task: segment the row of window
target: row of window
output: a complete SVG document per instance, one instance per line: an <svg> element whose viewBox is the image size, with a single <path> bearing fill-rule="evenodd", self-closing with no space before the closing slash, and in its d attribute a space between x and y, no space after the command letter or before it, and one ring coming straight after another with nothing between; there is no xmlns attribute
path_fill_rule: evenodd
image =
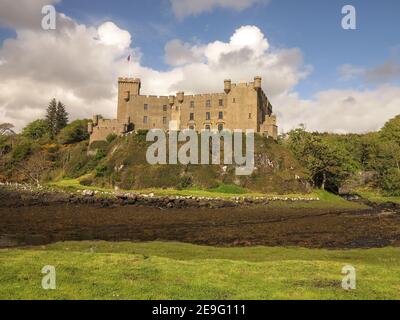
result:
<svg viewBox="0 0 400 320"><path fill-rule="evenodd" d="M218 127L218 131L220 131L224 130L224 128L223 124L218 124L217 129ZM211 126L209 125L205 125L204 128L206 130L211 130ZM189 129L194 130L195 128L195 127L191 125L190 127L189 125Z"/></svg>
<svg viewBox="0 0 400 320"><path fill-rule="evenodd" d="M207 100L205 104L207 108L208 107L211 107L211 100ZM195 106L195 101L191 101L190 104L190 108L194 108ZM219 99L218 106L223 106L223 99ZM148 104L144 104L144 110L148 110L149 106ZM166 112L167 110L167 105L163 105L163 111ZM232 101L235 102L235 99Z"/></svg>
<svg viewBox="0 0 400 320"><path fill-rule="evenodd" d="M211 120L211 116L210 112L206 112L206 120ZM218 114L218 118L219 120L223 120L223 112L219 112ZM194 121L195 117L194 118L194 113L190 113L189 118L190 121ZM148 123L148 116L144 116L143 119L143 123L146 124ZM163 117L163 124L166 124L167 122L167 117Z"/></svg>

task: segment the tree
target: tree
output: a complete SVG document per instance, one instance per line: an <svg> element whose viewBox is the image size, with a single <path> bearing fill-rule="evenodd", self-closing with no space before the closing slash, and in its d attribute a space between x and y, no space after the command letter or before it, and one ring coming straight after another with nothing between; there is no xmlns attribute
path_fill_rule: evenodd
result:
<svg viewBox="0 0 400 320"><path fill-rule="evenodd" d="M22 135L27 138L34 140L40 139L48 134L49 134L49 130L48 121L43 119L39 119L32 122L27 125L22 131Z"/></svg>
<svg viewBox="0 0 400 320"><path fill-rule="evenodd" d="M393 141L400 145L400 115L399 115L394 118L388 121L380 131L380 137L384 140L389 141Z"/></svg>
<svg viewBox="0 0 400 320"><path fill-rule="evenodd" d="M388 195L395 196L400 196L400 168L391 168L383 175L382 182L382 188L386 191Z"/></svg>
<svg viewBox="0 0 400 320"><path fill-rule="evenodd" d="M88 121L86 120L78 120L74 121L68 125L63 129L61 131L58 136L58 139L59 143L64 144L70 144L78 142L85 140L89 138L89 134L87 130L87 125Z"/></svg>
<svg viewBox="0 0 400 320"><path fill-rule="evenodd" d="M303 127L289 132L289 136L288 145L297 158L310 172L312 179L314 185L323 189L338 189L343 181L357 169L357 165L350 154L346 149L343 144L339 144L319 134L306 132Z"/></svg>
<svg viewBox="0 0 400 320"><path fill-rule="evenodd" d="M0 125L0 135L15 135L15 132L13 131L14 125L13 125L9 123L3 123L1 124Z"/></svg>
<svg viewBox="0 0 400 320"><path fill-rule="evenodd" d="M46 114L46 118L48 125L49 132L52 139L56 136L57 132L57 102L55 98L53 98L50 102L47 108Z"/></svg>
<svg viewBox="0 0 400 320"><path fill-rule="evenodd" d="M26 179L34 183L38 186L40 185L40 181L44 173L51 168L51 163L48 161L46 159L45 153L41 151L36 152L30 157L25 161L15 163L14 165L16 170Z"/></svg>
<svg viewBox="0 0 400 320"><path fill-rule="evenodd" d="M56 132L59 133L62 129L66 127L68 123L68 113L66 112L65 105L61 102L59 101L57 105L56 114Z"/></svg>
<svg viewBox="0 0 400 320"><path fill-rule="evenodd" d="M54 97L50 102L47 108L46 117L51 138L54 139L54 138L61 130L67 126L68 122L68 114L66 111L65 105L60 101L57 103L56 99Z"/></svg>

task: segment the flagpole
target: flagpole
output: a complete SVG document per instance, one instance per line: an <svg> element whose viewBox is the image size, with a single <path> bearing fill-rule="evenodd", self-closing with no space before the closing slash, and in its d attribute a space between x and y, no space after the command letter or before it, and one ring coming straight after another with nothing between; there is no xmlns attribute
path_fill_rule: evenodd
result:
<svg viewBox="0 0 400 320"><path fill-rule="evenodd" d="M132 77L131 68L131 52L128 57L128 77L130 78Z"/></svg>

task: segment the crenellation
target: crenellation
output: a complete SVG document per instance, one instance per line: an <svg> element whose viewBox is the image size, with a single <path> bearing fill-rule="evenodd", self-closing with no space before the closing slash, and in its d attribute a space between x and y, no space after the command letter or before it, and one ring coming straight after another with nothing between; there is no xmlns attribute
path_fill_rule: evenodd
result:
<svg viewBox="0 0 400 320"><path fill-rule="evenodd" d="M231 80L224 80L223 86L224 92L195 94L186 95L182 91L170 96L140 95L141 80L133 78L118 78L118 102L117 119L108 120L96 115L88 127L91 134L91 142L98 140L105 140L108 134L113 133L121 135L133 130L143 130L158 129L169 130L169 121L174 120L180 130L188 128L198 130L209 129L224 130L222 129L241 130L252 129L256 132L277 138L276 116L272 112L272 107L266 95L261 87L261 77L255 77L253 82L233 84Z"/></svg>

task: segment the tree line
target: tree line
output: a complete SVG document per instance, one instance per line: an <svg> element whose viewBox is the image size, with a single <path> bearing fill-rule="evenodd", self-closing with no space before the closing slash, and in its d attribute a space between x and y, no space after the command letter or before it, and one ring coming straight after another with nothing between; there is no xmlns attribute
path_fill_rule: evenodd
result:
<svg viewBox="0 0 400 320"><path fill-rule="evenodd" d="M311 181L315 187L337 192L344 183L353 176L365 172L373 173L372 187L380 188L389 195L400 196L400 115L388 121L380 131L363 134L347 134L343 135L314 132L307 132L303 125L280 138L281 143L286 145L294 154L298 160L309 172Z"/></svg>

